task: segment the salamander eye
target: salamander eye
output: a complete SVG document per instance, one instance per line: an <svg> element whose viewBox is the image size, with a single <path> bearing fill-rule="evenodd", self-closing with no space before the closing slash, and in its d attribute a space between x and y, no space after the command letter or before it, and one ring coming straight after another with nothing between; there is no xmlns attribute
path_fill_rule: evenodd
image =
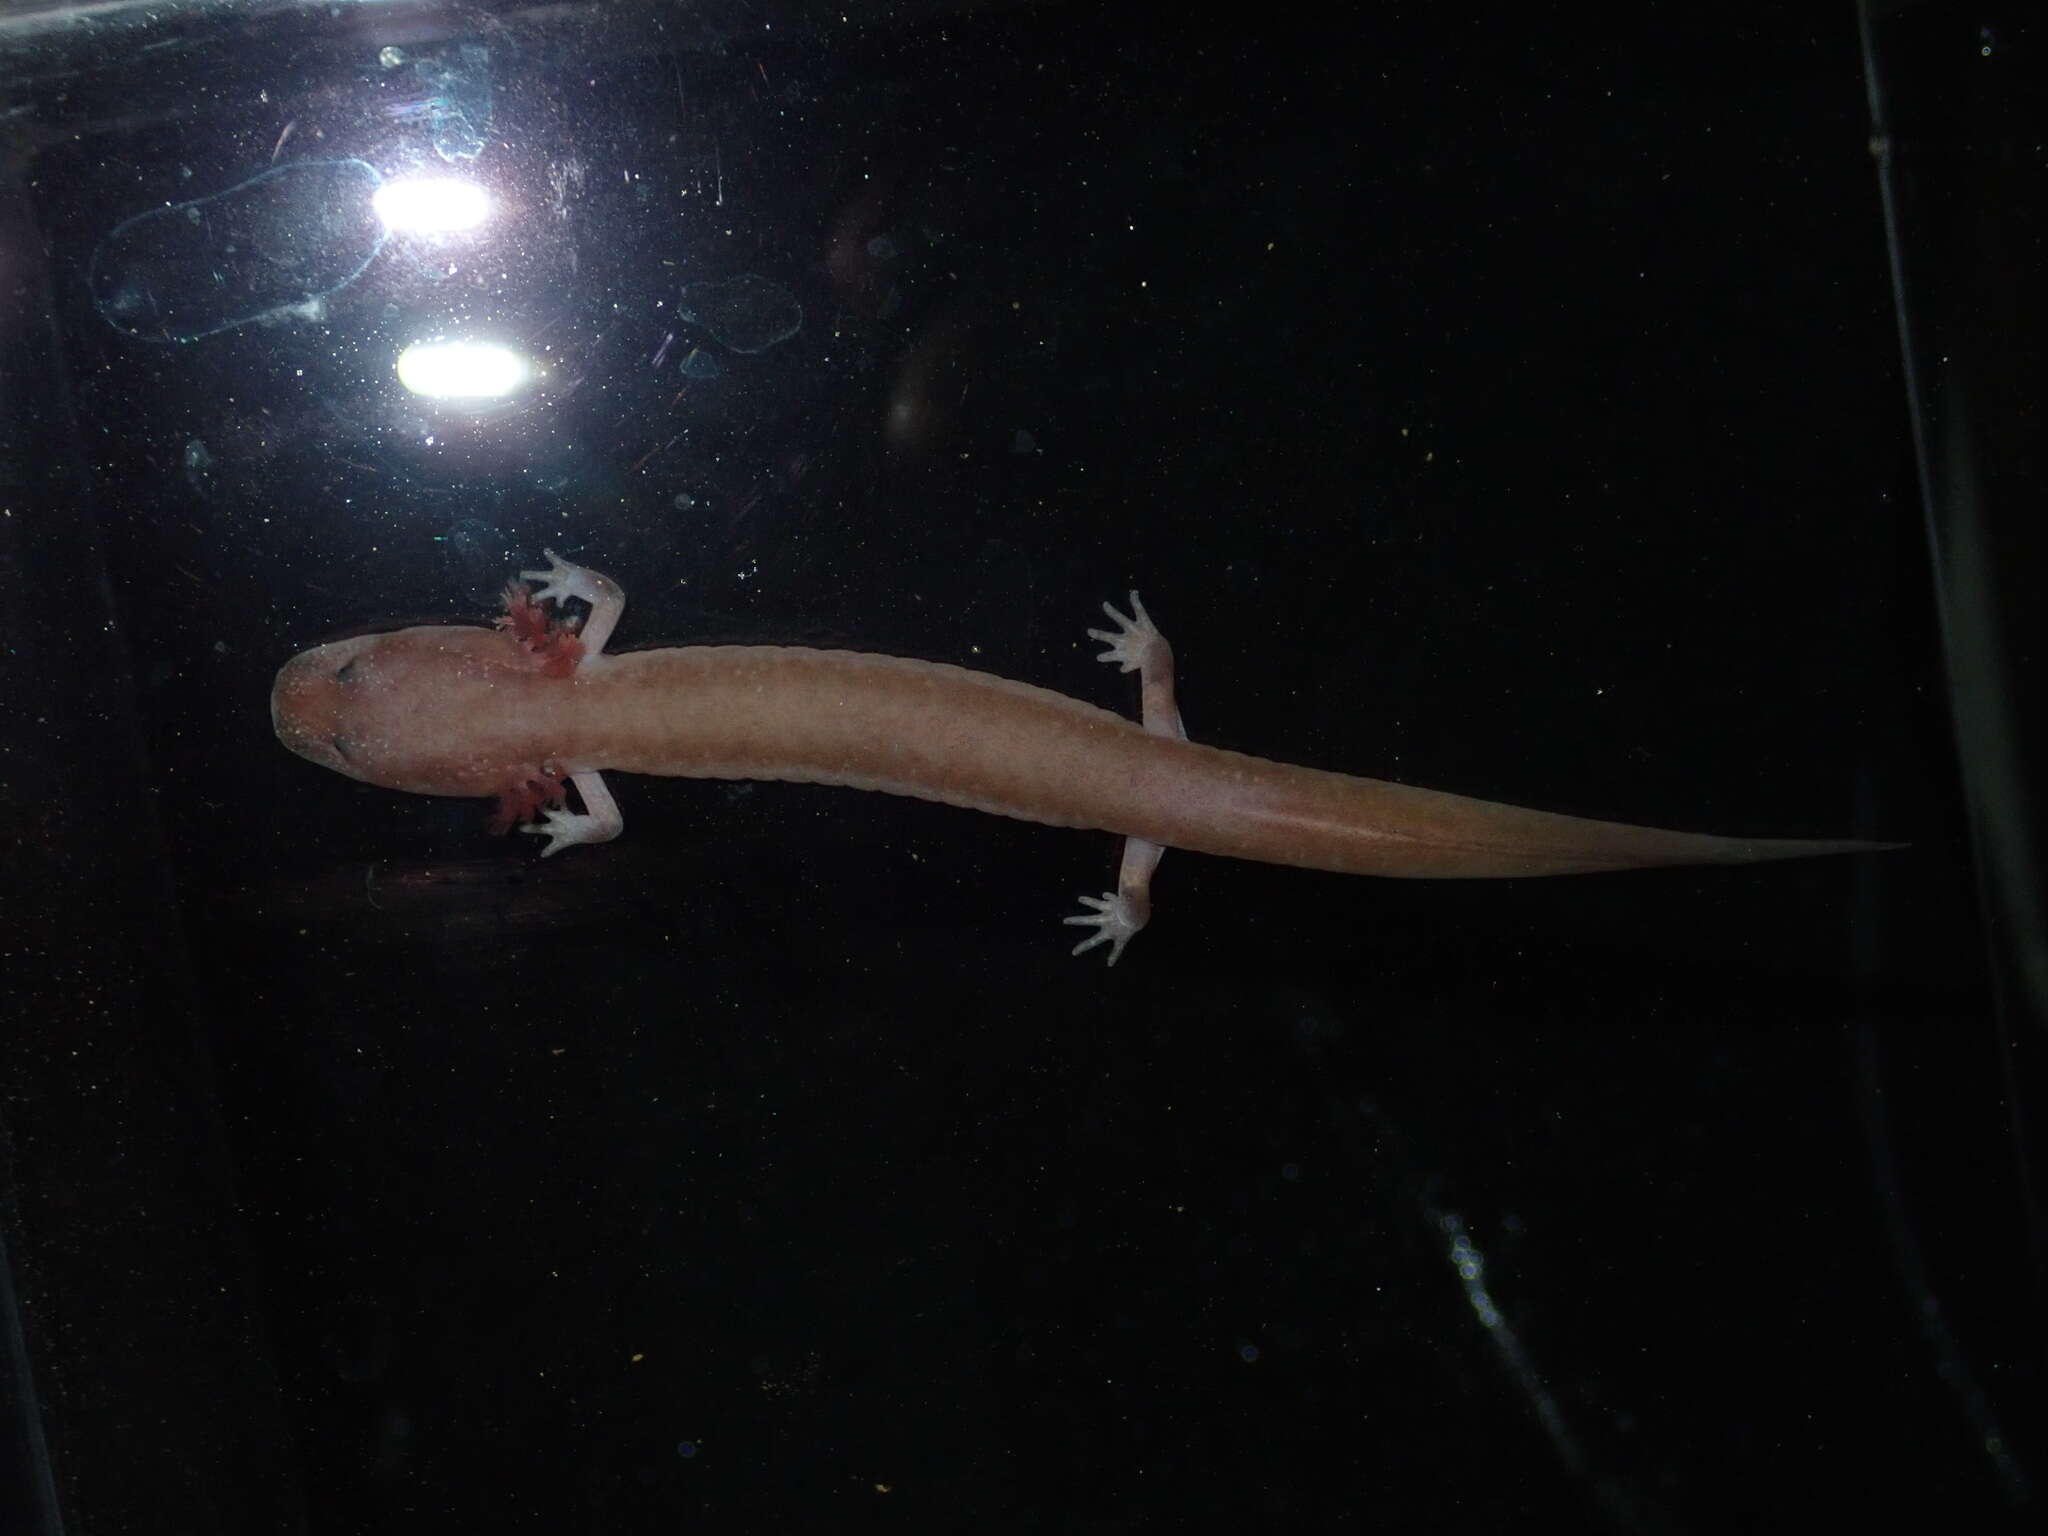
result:
<svg viewBox="0 0 2048 1536"><path fill-rule="evenodd" d="M343 761L352 761L352 754L346 741L340 736L329 737L329 743Z"/></svg>
<svg viewBox="0 0 2048 1536"><path fill-rule="evenodd" d="M335 682L345 683L351 680L351 676L360 658L352 658L336 670L334 677Z"/></svg>

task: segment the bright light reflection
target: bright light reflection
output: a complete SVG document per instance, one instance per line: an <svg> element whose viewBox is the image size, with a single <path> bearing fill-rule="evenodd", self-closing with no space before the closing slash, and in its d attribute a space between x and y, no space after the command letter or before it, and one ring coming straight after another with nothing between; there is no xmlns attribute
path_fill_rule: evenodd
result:
<svg viewBox="0 0 2048 1536"><path fill-rule="evenodd" d="M490 199L484 189L472 183L449 178L418 178L386 182L373 194L373 206L387 228L396 232L419 234L441 234L471 229L483 223L491 213Z"/></svg>
<svg viewBox="0 0 2048 1536"><path fill-rule="evenodd" d="M494 399L506 397L526 383L533 373L528 361L507 347L489 343L442 340L411 345L401 353L396 366L400 382L413 393L436 399Z"/></svg>

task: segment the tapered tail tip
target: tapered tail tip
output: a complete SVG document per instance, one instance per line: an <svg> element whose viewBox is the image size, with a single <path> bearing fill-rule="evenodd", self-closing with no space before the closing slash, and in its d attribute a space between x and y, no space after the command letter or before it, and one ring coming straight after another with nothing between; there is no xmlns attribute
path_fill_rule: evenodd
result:
<svg viewBox="0 0 2048 1536"><path fill-rule="evenodd" d="M1762 839L1742 841L1739 846L1744 850L1736 856L1738 862L1758 862L1837 855L1878 853L1909 848L1911 843L1850 839Z"/></svg>

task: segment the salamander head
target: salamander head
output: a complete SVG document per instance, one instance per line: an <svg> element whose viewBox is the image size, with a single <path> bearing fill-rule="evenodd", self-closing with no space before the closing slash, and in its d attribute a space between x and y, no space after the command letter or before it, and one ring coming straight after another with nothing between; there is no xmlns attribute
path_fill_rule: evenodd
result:
<svg viewBox="0 0 2048 1536"><path fill-rule="evenodd" d="M271 695L272 723L281 742L299 756L359 781L413 793L494 797L545 760L546 697L571 685L549 675L531 651L506 632L466 626L423 626L338 640L298 654L278 672Z"/></svg>
<svg viewBox="0 0 2048 1536"><path fill-rule="evenodd" d="M294 656L277 674L271 694L271 716L277 737L289 750L319 765L358 779L371 779L363 764L363 743L351 741L347 691L361 680L363 654L382 637L366 634L319 646Z"/></svg>

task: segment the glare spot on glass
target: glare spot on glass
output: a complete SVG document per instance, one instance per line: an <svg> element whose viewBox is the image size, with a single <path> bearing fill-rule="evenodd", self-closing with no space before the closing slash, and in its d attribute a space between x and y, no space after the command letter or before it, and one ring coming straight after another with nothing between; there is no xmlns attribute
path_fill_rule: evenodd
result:
<svg viewBox="0 0 2048 1536"><path fill-rule="evenodd" d="M376 190L372 200L375 211L388 230L411 234L438 234L458 232L478 227L491 215L490 196L478 185L446 176L389 181Z"/></svg>
<svg viewBox="0 0 2048 1536"><path fill-rule="evenodd" d="M437 340L408 346L401 354L396 365L399 380L410 392L434 399L500 399L514 392L532 377L531 363L511 349L491 343Z"/></svg>

